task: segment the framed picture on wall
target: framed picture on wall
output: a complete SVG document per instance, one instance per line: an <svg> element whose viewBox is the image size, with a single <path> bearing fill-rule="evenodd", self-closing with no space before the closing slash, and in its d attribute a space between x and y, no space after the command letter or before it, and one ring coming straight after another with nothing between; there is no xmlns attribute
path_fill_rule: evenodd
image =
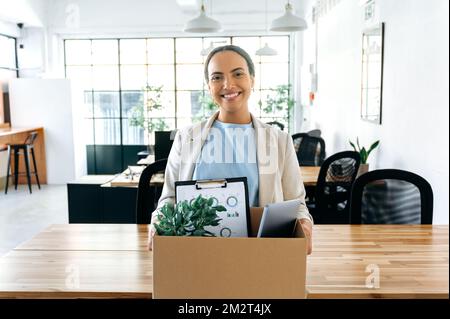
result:
<svg viewBox="0 0 450 319"><path fill-rule="evenodd" d="M362 36L362 63L361 86L361 119L377 124L382 124L382 103L383 81L384 32L384 22L372 27L364 30Z"/></svg>

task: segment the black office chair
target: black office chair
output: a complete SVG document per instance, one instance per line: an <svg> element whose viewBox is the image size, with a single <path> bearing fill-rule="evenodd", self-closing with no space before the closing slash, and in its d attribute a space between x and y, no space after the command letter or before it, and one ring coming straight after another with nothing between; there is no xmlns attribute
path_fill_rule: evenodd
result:
<svg viewBox="0 0 450 319"><path fill-rule="evenodd" d="M281 130L283 131L285 127L284 124L281 123L277 121L273 121L265 123L276 127L277 127Z"/></svg>
<svg viewBox="0 0 450 319"><path fill-rule="evenodd" d="M418 175L407 171L395 169L381 169L368 172L358 178L354 183L351 196L351 224L432 224L433 214L433 192L431 186L425 179Z"/></svg>
<svg viewBox="0 0 450 319"><path fill-rule="evenodd" d="M151 214L156 208L158 200L161 194L162 188L161 186L153 186L149 184L153 175L160 172L164 172L167 165L167 159L161 159L147 166L142 172L140 176L138 187L137 197L136 212L136 220L137 224L149 224L151 220Z"/></svg>
<svg viewBox="0 0 450 319"><path fill-rule="evenodd" d="M349 212L351 192L352 186L356 178L360 163L360 157L359 153L352 151L343 151L335 154L326 159L322 165L319 174L317 182L314 200L307 204L316 224L348 224L350 220Z"/></svg>
<svg viewBox="0 0 450 319"><path fill-rule="evenodd" d="M174 130L170 131L156 131L154 132L155 138L154 153L155 157L155 161L166 158L168 158L169 155L173 144L175 135L177 131L178 130Z"/></svg>
<svg viewBox="0 0 450 319"><path fill-rule="evenodd" d="M321 130L319 129L314 129L309 131L308 130L307 134L313 137L321 137Z"/></svg>
<svg viewBox="0 0 450 319"><path fill-rule="evenodd" d="M30 133L22 144L8 144L8 154L7 173L5 190L5 194L7 194L10 176L11 164L11 154L15 155L14 156L14 172L13 172L15 188L17 191L18 179L19 175L26 175L29 189L30 193L32 193L31 182L31 175L35 175L36 181L39 189L40 189L40 185L35 157L34 148L34 143L38 135L38 132L34 131ZM24 155L25 172L19 172L19 155ZM34 171L31 171L30 168L29 156L30 152L34 168Z"/></svg>
<svg viewBox="0 0 450 319"><path fill-rule="evenodd" d="M296 149L297 157L300 166L319 166L323 163L325 156L325 143L323 139L319 137L315 137L311 136L306 133L297 133L292 135L295 151Z"/></svg>

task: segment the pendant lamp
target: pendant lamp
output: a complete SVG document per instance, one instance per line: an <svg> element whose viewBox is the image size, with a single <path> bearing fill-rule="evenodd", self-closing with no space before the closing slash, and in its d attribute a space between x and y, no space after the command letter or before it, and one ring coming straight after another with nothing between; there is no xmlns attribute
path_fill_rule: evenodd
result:
<svg viewBox="0 0 450 319"><path fill-rule="evenodd" d="M289 1L288 1L285 7L285 14L282 16L272 21L270 29L272 31L290 32L301 31L307 29L307 25L306 21L302 18L298 16L294 15L292 6Z"/></svg>
<svg viewBox="0 0 450 319"><path fill-rule="evenodd" d="M207 16L205 11L205 7L202 0L202 3L200 11L200 15L193 19L187 22L184 28L184 32L201 33L211 33L218 32L222 29L221 24L217 21Z"/></svg>

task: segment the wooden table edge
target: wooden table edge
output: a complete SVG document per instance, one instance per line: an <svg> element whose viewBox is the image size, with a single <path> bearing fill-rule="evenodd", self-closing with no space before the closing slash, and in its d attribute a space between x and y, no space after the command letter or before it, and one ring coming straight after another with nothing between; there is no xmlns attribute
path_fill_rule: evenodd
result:
<svg viewBox="0 0 450 319"><path fill-rule="evenodd" d="M73 291L8 291L0 291L0 299L152 299L152 292L97 292Z"/></svg>

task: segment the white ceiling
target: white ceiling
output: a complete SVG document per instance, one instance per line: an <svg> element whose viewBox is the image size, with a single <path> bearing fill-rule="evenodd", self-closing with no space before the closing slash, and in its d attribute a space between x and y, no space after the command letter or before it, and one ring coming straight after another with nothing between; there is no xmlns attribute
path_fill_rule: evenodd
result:
<svg viewBox="0 0 450 319"><path fill-rule="evenodd" d="M17 23L21 22L29 26L38 27L42 27L45 23L45 13L47 5L47 0L0 0L0 20L8 22Z"/></svg>
<svg viewBox="0 0 450 319"><path fill-rule="evenodd" d="M78 5L83 8L89 5L94 8L102 8L102 12L97 12L94 14L101 14L118 5L125 5L130 12L136 9L136 15L140 14L139 10L144 6L164 8L175 11L178 9L178 13L183 14L187 19L198 14L199 8L202 1L198 0L120 0L110 1L111 5L100 0L72 0L68 1L62 0L0 0L0 20L10 22L17 23L21 22L28 26L35 26L39 27L47 24L47 19L52 16L54 8L59 6L63 2L65 6L72 5ZM207 13L217 18L222 17L230 17L231 21L235 21L234 17L257 16L265 16L266 0L204 0ZM267 0L267 11L269 16L274 16L281 15L284 10L284 6L287 0ZM299 15L303 15L302 10L303 4L312 0L290 0Z"/></svg>

